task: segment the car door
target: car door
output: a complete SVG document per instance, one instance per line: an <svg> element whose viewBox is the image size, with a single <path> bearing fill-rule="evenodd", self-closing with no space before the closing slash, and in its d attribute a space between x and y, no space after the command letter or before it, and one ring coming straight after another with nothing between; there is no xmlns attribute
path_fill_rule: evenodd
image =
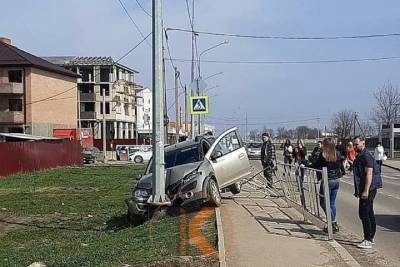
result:
<svg viewBox="0 0 400 267"><path fill-rule="evenodd" d="M220 135L216 140L208 151L205 157L213 167L220 189L238 181L250 173L250 165L244 145L236 128L231 128Z"/></svg>

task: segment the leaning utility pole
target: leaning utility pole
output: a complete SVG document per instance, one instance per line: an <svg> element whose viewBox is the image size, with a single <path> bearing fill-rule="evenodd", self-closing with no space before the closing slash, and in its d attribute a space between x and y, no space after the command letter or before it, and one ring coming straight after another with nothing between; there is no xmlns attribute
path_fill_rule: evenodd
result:
<svg viewBox="0 0 400 267"><path fill-rule="evenodd" d="M195 37L194 27L195 5L195 1L193 0L192 3L192 18L191 22L192 32L192 50L191 69L191 85L193 84L194 78L194 70L195 52L195 41L196 35ZM194 139L195 135L194 124L194 117L191 113L190 117L191 119L191 131L190 129L191 134L191 138ZM194 94L193 92L193 88L191 88L191 96L195 95Z"/></svg>
<svg viewBox="0 0 400 267"><path fill-rule="evenodd" d="M163 79L162 75L163 71L162 44L162 28L161 5L161 0L152 0L152 59L153 71L152 75L153 81L153 92L152 90L153 98L153 121L152 144L153 155L152 164L152 195L148 202L155 205L162 205L167 203L165 192L165 179L164 146L163 138L164 138L163 94Z"/></svg>
<svg viewBox="0 0 400 267"><path fill-rule="evenodd" d="M176 66L175 69L175 111L176 115L175 128L175 143L179 143L179 134L180 130L179 123L179 105L178 86L178 79L180 74Z"/></svg>
<svg viewBox="0 0 400 267"><path fill-rule="evenodd" d="M185 101L185 107L184 105L185 115L184 119L185 121L185 135L188 136L188 110L188 106L187 99L188 101L187 89L186 84L184 89Z"/></svg>

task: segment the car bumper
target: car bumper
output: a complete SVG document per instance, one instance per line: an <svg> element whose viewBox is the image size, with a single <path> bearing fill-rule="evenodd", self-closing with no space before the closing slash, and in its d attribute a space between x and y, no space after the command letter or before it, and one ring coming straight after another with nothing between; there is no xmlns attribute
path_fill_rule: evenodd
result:
<svg viewBox="0 0 400 267"><path fill-rule="evenodd" d="M125 200L125 201L128 207L129 213L139 216L144 216L147 212L147 206L148 204L144 202L138 202L133 198L129 198Z"/></svg>

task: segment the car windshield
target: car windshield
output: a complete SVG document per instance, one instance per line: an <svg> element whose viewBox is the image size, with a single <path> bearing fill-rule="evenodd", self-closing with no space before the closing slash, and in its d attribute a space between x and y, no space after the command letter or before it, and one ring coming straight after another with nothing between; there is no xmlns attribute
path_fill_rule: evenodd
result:
<svg viewBox="0 0 400 267"><path fill-rule="evenodd" d="M171 151L165 153L165 167L166 169L181 165L201 161L201 155L199 150L199 146L192 146L190 147L186 147ZM147 171L146 169L146 174L151 173L152 173L152 159L151 159L148 164Z"/></svg>
<svg viewBox="0 0 400 267"><path fill-rule="evenodd" d="M262 147L262 143L249 143L248 148L261 148Z"/></svg>

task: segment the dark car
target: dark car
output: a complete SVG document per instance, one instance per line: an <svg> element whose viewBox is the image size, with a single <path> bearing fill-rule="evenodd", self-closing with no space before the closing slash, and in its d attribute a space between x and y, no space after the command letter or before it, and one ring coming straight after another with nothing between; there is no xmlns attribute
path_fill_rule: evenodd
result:
<svg viewBox="0 0 400 267"><path fill-rule="evenodd" d="M217 138L206 136L198 137L194 140L186 141L165 148L165 163L166 175L165 188L166 196L172 205L176 206L197 203L207 203L212 206L219 206L221 202L220 190L227 189L235 194L240 192L240 181L250 174L250 164L242 141L236 128L233 128L226 131ZM144 176L142 176L126 202L128 206L128 218L134 225L139 224L151 215L153 206L147 203L152 193L152 160L150 160Z"/></svg>
<svg viewBox="0 0 400 267"><path fill-rule="evenodd" d="M260 142L250 142L249 144L248 142L247 149L248 157L251 158L261 158L261 153L262 143Z"/></svg>
<svg viewBox="0 0 400 267"><path fill-rule="evenodd" d="M83 159L83 163L96 163L96 161L102 157L102 152L96 147L84 147L82 153Z"/></svg>

